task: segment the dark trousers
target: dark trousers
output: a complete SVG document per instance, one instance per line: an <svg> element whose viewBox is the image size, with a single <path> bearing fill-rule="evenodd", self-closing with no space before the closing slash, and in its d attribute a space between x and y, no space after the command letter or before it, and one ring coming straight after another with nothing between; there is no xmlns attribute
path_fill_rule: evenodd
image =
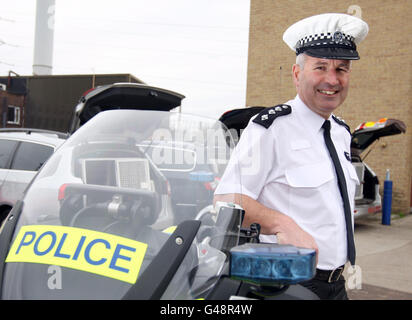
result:
<svg viewBox="0 0 412 320"><path fill-rule="evenodd" d="M326 281L314 279L300 283L303 286L307 288L316 294L322 300L348 300L348 298L345 286L345 280L342 275L339 280L329 283Z"/></svg>

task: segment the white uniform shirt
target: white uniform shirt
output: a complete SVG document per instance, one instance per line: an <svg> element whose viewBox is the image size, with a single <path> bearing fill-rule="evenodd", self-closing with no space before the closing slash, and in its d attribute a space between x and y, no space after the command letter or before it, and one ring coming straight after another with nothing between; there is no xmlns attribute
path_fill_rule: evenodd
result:
<svg viewBox="0 0 412 320"><path fill-rule="evenodd" d="M318 268L328 270L336 268L347 262L347 250L346 229L342 197L339 190L336 173L330 156L324 141L322 125L325 119L312 111L297 97L285 104L291 105L292 111L289 115L278 116L268 129L251 121L243 132L215 194L242 193L256 200L265 206L276 210L291 217L301 228L313 236L319 248ZM353 213L355 189L359 181L349 158L351 137L346 128L331 118L331 136L339 157L345 176L351 207ZM276 235L261 235L261 242L276 242Z"/></svg>

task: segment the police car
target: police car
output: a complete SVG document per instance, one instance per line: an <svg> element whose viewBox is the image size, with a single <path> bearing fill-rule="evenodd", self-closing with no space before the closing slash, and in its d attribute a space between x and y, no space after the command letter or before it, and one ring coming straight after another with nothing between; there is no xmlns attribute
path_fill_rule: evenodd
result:
<svg viewBox="0 0 412 320"><path fill-rule="evenodd" d="M373 145L373 143L383 137L394 135L406 132L406 126L402 121L394 119L383 118L377 121L361 123L352 133L351 152L352 163L357 173L359 180L361 183L357 188L355 194L355 218L378 212L382 209L380 192L379 187L380 187L379 180L372 168L368 166L364 160L368 156L369 152L366 155L362 156L363 152Z"/></svg>
<svg viewBox="0 0 412 320"><path fill-rule="evenodd" d="M381 211L381 199L379 187L379 180L375 172L364 161L369 152L365 156L361 156L363 152L369 148L374 142L383 137L400 134L406 132L406 125L400 120L383 118L377 121L361 123L352 133L351 148L351 160L359 178L360 184L356 189L354 215L355 219L368 214L372 214ZM242 131L247 125L251 117L252 117L266 107L258 106L229 110L222 115L219 120L227 126L232 132L235 137L235 143L240 138Z"/></svg>

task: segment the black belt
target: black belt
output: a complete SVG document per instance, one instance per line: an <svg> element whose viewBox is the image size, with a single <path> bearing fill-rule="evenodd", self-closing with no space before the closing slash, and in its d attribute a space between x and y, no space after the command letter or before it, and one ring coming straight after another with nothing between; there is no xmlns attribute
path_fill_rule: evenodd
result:
<svg viewBox="0 0 412 320"><path fill-rule="evenodd" d="M344 266L341 266L333 270L324 270L316 269L316 273L314 279L322 281L325 281L329 283L338 281L341 277L344 270Z"/></svg>

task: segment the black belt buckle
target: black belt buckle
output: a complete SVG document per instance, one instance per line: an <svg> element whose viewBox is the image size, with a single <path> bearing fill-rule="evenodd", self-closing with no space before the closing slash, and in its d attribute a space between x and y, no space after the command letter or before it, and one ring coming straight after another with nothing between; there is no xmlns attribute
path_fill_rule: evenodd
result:
<svg viewBox="0 0 412 320"><path fill-rule="evenodd" d="M329 283L333 282L338 281L342 274L344 270L344 266L337 268L331 271L327 281Z"/></svg>

